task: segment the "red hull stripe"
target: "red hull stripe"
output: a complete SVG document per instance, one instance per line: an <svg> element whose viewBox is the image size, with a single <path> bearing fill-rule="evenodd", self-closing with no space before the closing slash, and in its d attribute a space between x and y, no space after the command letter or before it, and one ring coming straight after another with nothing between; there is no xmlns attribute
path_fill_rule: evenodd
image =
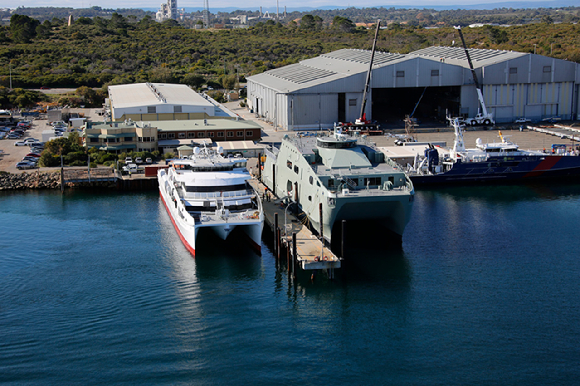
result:
<svg viewBox="0 0 580 386"><path fill-rule="evenodd" d="M533 170L525 175L524 174L524 178L531 177L536 177L541 175L546 171L551 169L562 157L563 156L547 156L544 160L537 165Z"/></svg>
<svg viewBox="0 0 580 386"><path fill-rule="evenodd" d="M189 244L180 231L172 216L172 215L160 191L160 197L161 197L165 207L174 226L174 227L178 234L182 242L188 251L194 256L195 256L195 249Z"/></svg>

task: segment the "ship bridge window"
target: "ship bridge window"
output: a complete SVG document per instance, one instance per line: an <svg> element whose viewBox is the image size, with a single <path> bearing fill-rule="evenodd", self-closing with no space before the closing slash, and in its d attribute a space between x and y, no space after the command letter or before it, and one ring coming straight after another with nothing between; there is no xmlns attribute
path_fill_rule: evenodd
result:
<svg viewBox="0 0 580 386"><path fill-rule="evenodd" d="M220 166L193 166L189 164L174 164L174 168L180 170L190 170L196 172L208 172L225 171L229 171L233 170L234 165Z"/></svg>
<svg viewBox="0 0 580 386"><path fill-rule="evenodd" d="M381 185L381 177L365 177L364 180L364 185L367 186L377 186Z"/></svg>
<svg viewBox="0 0 580 386"><path fill-rule="evenodd" d="M312 186L313 184L313 176L310 176L309 178L309 182Z"/></svg>
<svg viewBox="0 0 580 386"><path fill-rule="evenodd" d="M297 175L299 172L299 168L296 164L294 167L294 171Z"/></svg>
<svg viewBox="0 0 580 386"><path fill-rule="evenodd" d="M322 148L341 149L349 148L353 148L356 147L356 142L352 141L353 142L331 142L323 141L319 140L317 145Z"/></svg>
<svg viewBox="0 0 580 386"><path fill-rule="evenodd" d="M238 184L236 185L214 186L185 186L185 190L188 192L216 192L237 191L246 191L246 184Z"/></svg>
<svg viewBox="0 0 580 386"><path fill-rule="evenodd" d="M289 179L287 182L287 192L291 192L293 189L293 185L291 181Z"/></svg>
<svg viewBox="0 0 580 386"><path fill-rule="evenodd" d="M287 167L292 170L292 165L293 165L291 161L287 161Z"/></svg>

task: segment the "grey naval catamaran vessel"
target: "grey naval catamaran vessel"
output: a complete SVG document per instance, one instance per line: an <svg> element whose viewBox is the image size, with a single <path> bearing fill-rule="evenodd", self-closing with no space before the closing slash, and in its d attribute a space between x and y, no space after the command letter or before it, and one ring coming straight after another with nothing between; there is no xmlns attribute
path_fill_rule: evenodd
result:
<svg viewBox="0 0 580 386"><path fill-rule="evenodd" d="M273 147L265 149L266 157L262 174L262 181L277 197L284 197L296 203L308 220L312 228L322 234L327 243L340 234L341 225L337 226L342 220L360 220L362 225L356 227L376 231L385 229L391 231L396 240L400 241L404 230L409 220L414 199L414 186L400 166L388 158L371 143L366 136L349 136L335 128L334 133L309 133L292 135L285 135L279 148Z"/></svg>

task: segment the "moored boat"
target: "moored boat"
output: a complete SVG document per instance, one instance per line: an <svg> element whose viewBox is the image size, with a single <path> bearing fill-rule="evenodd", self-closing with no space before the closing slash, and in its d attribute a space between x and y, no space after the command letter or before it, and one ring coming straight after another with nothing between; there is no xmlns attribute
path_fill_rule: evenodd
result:
<svg viewBox="0 0 580 386"><path fill-rule="evenodd" d="M407 170L411 179L416 186L433 185L510 182L531 181L553 178L565 181L571 179L580 177L580 157L576 156L574 152L550 154L538 151L520 149L518 145L510 141L499 132L501 142L484 143L478 138L475 148L466 149L463 140L463 125L457 119L452 123L455 130L455 141L452 149L431 146L425 150L424 155L416 155L414 165L409 165Z"/></svg>
<svg viewBox="0 0 580 386"><path fill-rule="evenodd" d="M297 204L308 220L312 228L320 233L328 243L339 234L340 226L335 225L343 220L363 222L364 227L388 230L400 240L405 227L409 220L414 196L414 186L401 168L382 153L364 136L348 136L337 129L332 133L285 135L279 148L273 147L265 150L266 157L261 180L279 197L286 197Z"/></svg>
<svg viewBox="0 0 580 386"><path fill-rule="evenodd" d="M261 202L257 193L248 182L251 178L246 166L247 162L246 158L225 158L220 155L221 151L204 147L194 149L194 154L184 159L171 160L169 168L158 170L158 178L160 195L176 230L185 247L195 256L196 246L204 232L212 231L225 241L235 229L243 232L257 251L261 252L261 236L264 218Z"/></svg>

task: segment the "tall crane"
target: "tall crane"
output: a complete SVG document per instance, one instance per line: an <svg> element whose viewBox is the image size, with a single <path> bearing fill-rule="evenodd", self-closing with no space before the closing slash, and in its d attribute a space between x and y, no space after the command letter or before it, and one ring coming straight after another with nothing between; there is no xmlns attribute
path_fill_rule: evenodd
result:
<svg viewBox="0 0 580 386"><path fill-rule="evenodd" d="M366 122L366 115L365 111L367 99L367 96L370 84L370 80L372 71L372 69L378 36L379 31L380 27L380 20L377 20L377 25L371 53L371 56L369 64L369 68L367 74L363 96L362 100L360 117L358 121Z"/></svg>
<svg viewBox="0 0 580 386"><path fill-rule="evenodd" d="M462 43L469 66L473 77L477 92L480 105L481 105L482 112L477 114L475 118L469 118L466 120L468 124L474 125L481 124L488 126L496 123L493 119L493 114L489 113L486 107L483 97L482 89L473 66L466 44L464 38L461 28L461 26L453 26L458 32L461 39Z"/></svg>

